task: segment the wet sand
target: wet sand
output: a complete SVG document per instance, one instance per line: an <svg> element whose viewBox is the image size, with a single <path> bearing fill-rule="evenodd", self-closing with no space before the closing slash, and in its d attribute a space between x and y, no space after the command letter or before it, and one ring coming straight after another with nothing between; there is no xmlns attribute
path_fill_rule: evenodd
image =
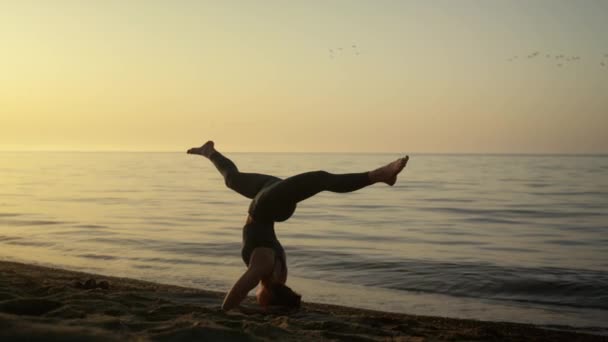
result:
<svg viewBox="0 0 608 342"><path fill-rule="evenodd" d="M154 283L124 278L117 278L11 262L0 261L0 341L24 340L33 341L59 340L64 341L145 341L150 340L173 341L424 341L460 340L547 341L608 341L608 337L550 329L542 329L532 325L496 322L489 322L389 313L305 302L300 310L292 311L277 311L263 314L255 311L257 306L250 297L244 304L245 310L226 312L219 310L224 293Z"/></svg>

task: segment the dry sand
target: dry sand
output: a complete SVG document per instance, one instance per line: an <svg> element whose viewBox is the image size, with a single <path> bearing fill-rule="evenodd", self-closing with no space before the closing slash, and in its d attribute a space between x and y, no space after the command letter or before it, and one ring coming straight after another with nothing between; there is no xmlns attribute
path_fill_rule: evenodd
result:
<svg viewBox="0 0 608 342"><path fill-rule="evenodd" d="M305 303L298 311L264 314L245 311L222 312L219 308L223 297L222 293L159 284L124 278L116 278L10 262L0 262L0 341L48 341L52 340L71 341L156 340L169 341L402 341L479 340L536 341L608 341L608 337L553 330L540 329L532 325L466 320L388 313L328 305ZM109 281L109 288L82 289L74 285L89 279ZM257 307L249 298L244 306L251 308Z"/></svg>

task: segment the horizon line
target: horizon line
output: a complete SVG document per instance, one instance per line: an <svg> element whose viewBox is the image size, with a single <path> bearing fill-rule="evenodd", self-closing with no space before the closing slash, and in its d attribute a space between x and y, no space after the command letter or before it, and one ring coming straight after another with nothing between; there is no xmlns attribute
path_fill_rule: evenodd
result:
<svg viewBox="0 0 608 342"><path fill-rule="evenodd" d="M608 156L608 152L427 152L406 152L384 151L355 152L339 151L248 151L230 151L228 150L224 153L257 153L280 154L395 154L440 155L483 155L506 156ZM50 150L22 150L10 149L4 150L0 149L0 153L16 152L33 153L39 153L43 152L50 153L182 153L186 154L186 151L170 150L115 150L111 149L89 150L56 149Z"/></svg>

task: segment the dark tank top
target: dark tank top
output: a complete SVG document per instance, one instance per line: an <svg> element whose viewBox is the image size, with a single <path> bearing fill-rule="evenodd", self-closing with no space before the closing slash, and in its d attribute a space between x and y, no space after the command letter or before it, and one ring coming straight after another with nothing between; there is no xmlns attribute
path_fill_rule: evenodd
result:
<svg viewBox="0 0 608 342"><path fill-rule="evenodd" d="M254 221L249 221L243 228L243 236L241 256L244 262L248 267L251 255L254 249L260 247L265 247L273 249L275 252L275 263L277 260L281 261L283 269L285 266L285 255L284 250L277 238L274 229L274 222L262 223Z"/></svg>

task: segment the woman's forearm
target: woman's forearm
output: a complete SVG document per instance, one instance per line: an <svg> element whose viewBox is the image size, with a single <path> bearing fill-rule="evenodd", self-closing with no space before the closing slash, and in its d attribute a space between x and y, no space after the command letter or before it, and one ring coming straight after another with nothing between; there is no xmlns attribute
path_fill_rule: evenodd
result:
<svg viewBox="0 0 608 342"><path fill-rule="evenodd" d="M222 308L224 311L230 310L238 306L246 297L250 290L252 290L257 285L260 280L259 274L248 269L239 279L233 286L231 290L227 294L223 301Z"/></svg>

